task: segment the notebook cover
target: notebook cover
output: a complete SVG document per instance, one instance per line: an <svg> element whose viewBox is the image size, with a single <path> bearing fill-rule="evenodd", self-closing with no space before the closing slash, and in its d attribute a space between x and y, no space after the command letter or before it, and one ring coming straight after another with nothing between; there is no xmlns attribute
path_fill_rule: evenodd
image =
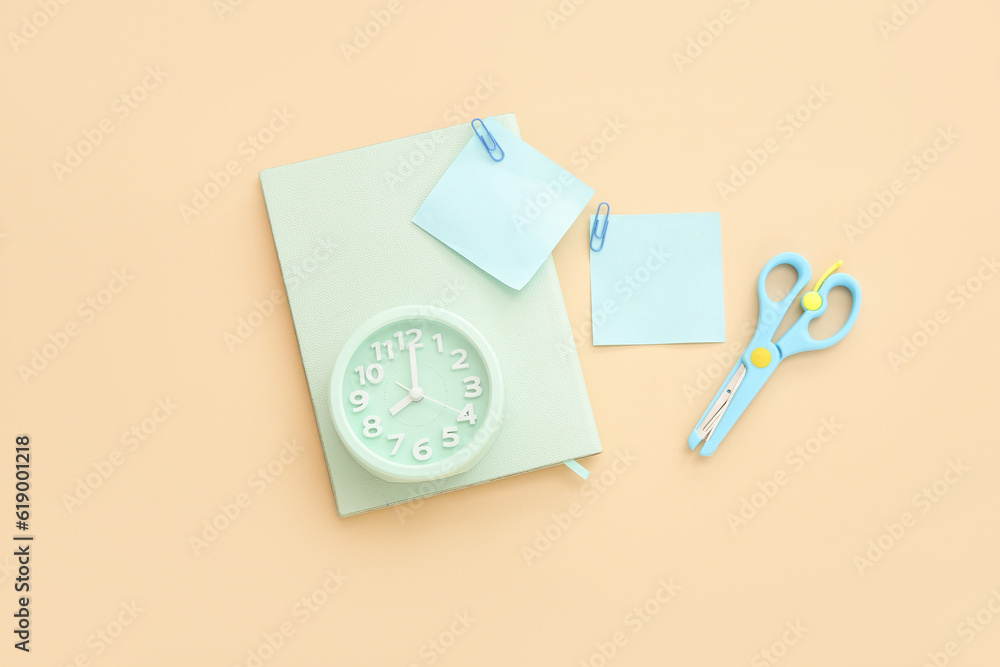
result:
<svg viewBox="0 0 1000 667"><path fill-rule="evenodd" d="M550 466L602 452L552 257L522 290L513 290L488 275L410 221L437 181L473 135L470 125L465 124L262 171L260 178L321 440L340 517L345 517ZM408 304L431 304L454 312L471 322L489 340L499 360L505 384L505 421L491 450L472 470L440 480L410 484L387 482L370 474L355 462L338 437L330 414L329 386L336 357L349 336L368 319L387 308ZM504 126L521 136L513 113L496 117Z"/></svg>

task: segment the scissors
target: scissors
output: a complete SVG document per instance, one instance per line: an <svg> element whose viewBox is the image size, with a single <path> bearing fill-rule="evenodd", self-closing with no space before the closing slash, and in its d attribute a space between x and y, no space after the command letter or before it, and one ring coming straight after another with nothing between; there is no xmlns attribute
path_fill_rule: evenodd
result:
<svg viewBox="0 0 1000 667"><path fill-rule="evenodd" d="M765 264L758 279L759 317L756 329L748 345L688 439L688 447L693 451L704 441L699 455L710 457L783 359L801 352L825 349L841 341L853 327L858 316L861 302L860 286L853 276L835 272L844 262L839 261L823 274L813 289L802 296L801 303L804 312L777 342L771 340L799 292L810 281L811 269L807 260L797 253L788 252L777 255ZM810 334L808 329L810 322L826 313L828 292L836 286L844 287L852 294L852 305L848 318L839 331L826 339L816 340ZM790 265L797 271L798 277L791 291L779 302L772 301L766 292L766 278L775 268L782 265Z"/></svg>

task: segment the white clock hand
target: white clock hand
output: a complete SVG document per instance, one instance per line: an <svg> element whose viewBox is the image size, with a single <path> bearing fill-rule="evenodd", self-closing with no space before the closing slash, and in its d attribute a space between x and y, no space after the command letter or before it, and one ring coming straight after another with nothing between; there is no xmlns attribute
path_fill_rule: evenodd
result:
<svg viewBox="0 0 1000 667"><path fill-rule="evenodd" d="M452 407L448 405L430 397L422 393L422 389L420 394L421 398L420 401L425 399L440 405L461 414L463 412L460 410ZM402 384L398 382L395 383L408 391L413 391Z"/></svg>
<svg viewBox="0 0 1000 667"><path fill-rule="evenodd" d="M408 394L395 405L391 407L389 411L393 417L410 403L422 401L425 397L421 388L415 385L412 389L406 387L397 381L396 384L405 389L407 389Z"/></svg>
<svg viewBox="0 0 1000 667"><path fill-rule="evenodd" d="M411 376L411 384L413 388L419 388L416 354L416 347L412 342L409 346L409 352Z"/></svg>
<svg viewBox="0 0 1000 667"><path fill-rule="evenodd" d="M412 396L408 393L405 397L396 404L389 409L390 415L394 416L404 408L408 405L413 402Z"/></svg>

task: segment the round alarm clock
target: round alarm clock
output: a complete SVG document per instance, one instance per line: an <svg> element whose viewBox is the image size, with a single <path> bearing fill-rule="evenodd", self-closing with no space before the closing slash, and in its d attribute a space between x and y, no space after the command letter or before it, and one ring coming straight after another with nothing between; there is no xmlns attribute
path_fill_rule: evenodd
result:
<svg viewBox="0 0 1000 667"><path fill-rule="evenodd" d="M330 404L334 425L347 450L369 472L387 481L408 482L438 479L466 471L483 457L497 437L502 418L503 386L499 365L490 344L472 324L455 314L432 306L401 306L384 311L361 326L345 344L336 361L330 385Z"/></svg>

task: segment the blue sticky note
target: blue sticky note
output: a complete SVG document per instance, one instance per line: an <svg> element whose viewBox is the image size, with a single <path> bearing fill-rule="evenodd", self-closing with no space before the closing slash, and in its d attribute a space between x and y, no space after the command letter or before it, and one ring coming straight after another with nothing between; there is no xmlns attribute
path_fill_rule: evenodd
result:
<svg viewBox="0 0 1000 667"><path fill-rule="evenodd" d="M642 215L609 215L603 249L598 252L591 249L591 284L593 337L595 345L622 345L709 342L725 342L725 331L720 214L716 212Z"/></svg>
<svg viewBox="0 0 1000 667"><path fill-rule="evenodd" d="M413 222L494 277L510 287L520 289L531 279L593 196L594 190L506 129L491 116L483 122L506 155L499 163L493 160L475 133L414 215Z"/></svg>

